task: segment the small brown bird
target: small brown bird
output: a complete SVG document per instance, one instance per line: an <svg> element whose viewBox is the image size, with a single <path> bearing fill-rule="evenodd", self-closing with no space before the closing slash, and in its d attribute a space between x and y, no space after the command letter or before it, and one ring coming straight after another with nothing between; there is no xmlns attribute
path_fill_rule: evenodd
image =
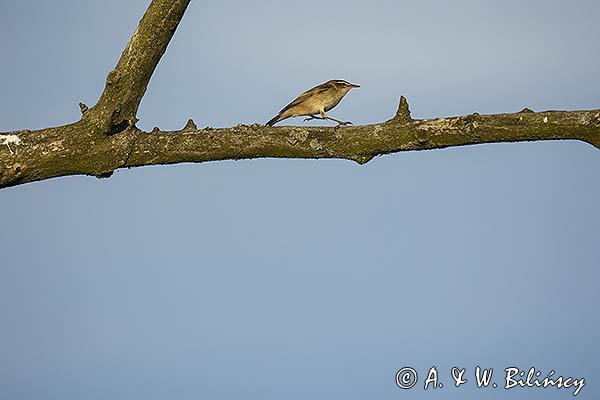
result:
<svg viewBox="0 0 600 400"><path fill-rule="evenodd" d="M360 87L359 85L353 84L343 80L330 80L311 89L301 94L294 100L280 111L276 116L266 123L267 126L271 126L278 122L291 117L302 116L309 116L304 121L315 119L330 120L337 122L338 126L351 124L351 122L343 122L327 116L325 112L330 110L338 104L350 89Z"/></svg>

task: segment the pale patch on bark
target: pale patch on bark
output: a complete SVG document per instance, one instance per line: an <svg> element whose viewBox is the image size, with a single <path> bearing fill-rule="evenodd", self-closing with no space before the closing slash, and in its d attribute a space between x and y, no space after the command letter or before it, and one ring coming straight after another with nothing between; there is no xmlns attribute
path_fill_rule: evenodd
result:
<svg viewBox="0 0 600 400"><path fill-rule="evenodd" d="M10 135L0 135L0 143L1 145L5 145L9 150L11 154L15 154L12 149L10 145L12 144L15 146L17 146L21 144L21 140L18 136L13 134L8 134Z"/></svg>

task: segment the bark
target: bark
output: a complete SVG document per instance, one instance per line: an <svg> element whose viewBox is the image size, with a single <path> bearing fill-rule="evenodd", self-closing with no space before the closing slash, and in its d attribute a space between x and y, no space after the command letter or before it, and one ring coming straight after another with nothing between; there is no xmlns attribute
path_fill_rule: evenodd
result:
<svg viewBox="0 0 600 400"><path fill-rule="evenodd" d="M62 176L80 174L108 178L116 169L137 166L265 157L284 158L343 158L364 164L375 156L402 151L431 149L485 143L568 139L581 140L600 148L600 110L580 111L548 111L536 113L526 108L519 113L488 115L473 114L465 116L424 120L412 119L406 99L402 96L396 115L390 120L377 124L352 127L268 127L257 124L218 129L198 129L192 120L180 131L141 131L135 126L137 110L152 74L184 14L190 0L153 0L116 66L108 75L105 88L97 104L92 109L81 103L82 118L73 124L34 131L20 131L0 133L0 188Z"/></svg>

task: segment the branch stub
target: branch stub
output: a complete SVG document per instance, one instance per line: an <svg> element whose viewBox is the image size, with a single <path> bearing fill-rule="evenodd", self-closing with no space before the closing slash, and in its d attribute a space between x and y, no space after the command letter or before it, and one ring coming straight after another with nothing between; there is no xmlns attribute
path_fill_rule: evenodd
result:
<svg viewBox="0 0 600 400"><path fill-rule="evenodd" d="M409 106L406 98L402 95L400 98L399 105L396 114L393 119L393 121L395 121L405 123L412 121L412 118L411 118Z"/></svg>
<svg viewBox="0 0 600 400"><path fill-rule="evenodd" d="M190 118L187 122L183 129L182 130L184 131L197 130L197 126L194 121Z"/></svg>

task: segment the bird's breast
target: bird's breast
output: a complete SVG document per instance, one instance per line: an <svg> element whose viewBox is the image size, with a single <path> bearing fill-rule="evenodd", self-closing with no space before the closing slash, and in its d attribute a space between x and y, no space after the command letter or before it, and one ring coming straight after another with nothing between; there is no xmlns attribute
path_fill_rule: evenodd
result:
<svg viewBox="0 0 600 400"><path fill-rule="evenodd" d="M341 100L344 97L345 93L337 93L333 92L335 93L325 93L325 95L323 99L322 100L323 110L328 111L335 107Z"/></svg>

